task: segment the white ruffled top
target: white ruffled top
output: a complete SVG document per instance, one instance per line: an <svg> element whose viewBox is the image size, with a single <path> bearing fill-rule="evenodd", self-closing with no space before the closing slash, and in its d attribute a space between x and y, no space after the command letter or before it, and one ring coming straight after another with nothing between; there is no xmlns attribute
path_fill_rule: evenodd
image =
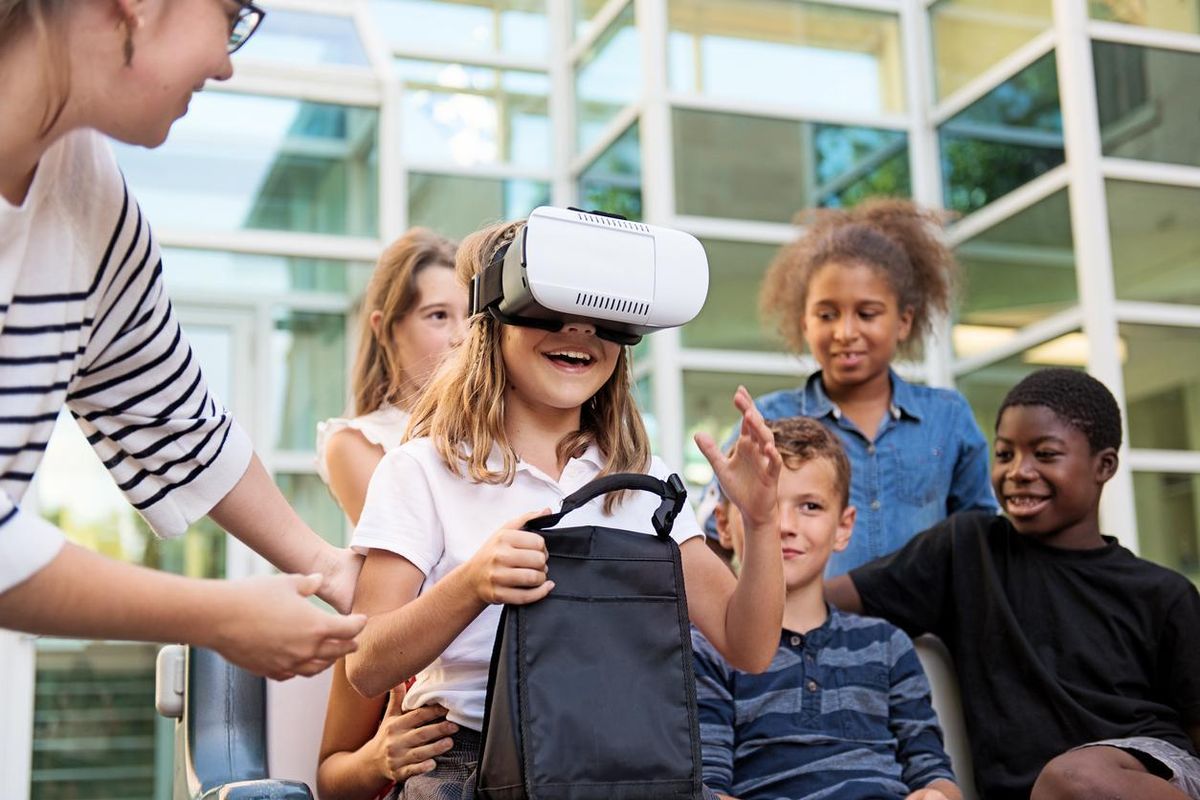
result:
<svg viewBox="0 0 1200 800"><path fill-rule="evenodd" d="M395 406L386 406L370 413L349 419L341 418L331 418L317 424L316 455L318 474L328 486L329 478L325 456L328 440L334 433L347 428L357 430L371 443L382 447L386 452L400 445L411 414Z"/></svg>

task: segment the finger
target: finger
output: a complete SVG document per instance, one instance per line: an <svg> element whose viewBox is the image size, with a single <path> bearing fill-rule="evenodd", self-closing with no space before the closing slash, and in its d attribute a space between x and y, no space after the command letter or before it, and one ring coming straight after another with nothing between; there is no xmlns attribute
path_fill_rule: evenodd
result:
<svg viewBox="0 0 1200 800"><path fill-rule="evenodd" d="M416 747L409 751L404 757L404 761L411 762L422 763L443 754L452 748L453 744L453 740L449 738L442 738L422 746Z"/></svg>
<svg viewBox="0 0 1200 800"><path fill-rule="evenodd" d="M694 440L703 455L716 470L719 462L725 462L726 458L720 450L712 436L704 432L700 432L694 435Z"/></svg>
<svg viewBox="0 0 1200 800"><path fill-rule="evenodd" d="M292 668L295 675L311 676L319 674L331 666L336 659L330 659L314 658L303 662Z"/></svg>
<svg viewBox="0 0 1200 800"><path fill-rule="evenodd" d="M548 560L548 556L544 549L510 549L499 554L497 565L502 569L506 568L539 570L545 573Z"/></svg>
<svg viewBox="0 0 1200 800"><path fill-rule="evenodd" d="M294 580L296 588L303 597L307 597L316 593L319 589L324 579L320 573L314 573L302 576L295 576Z"/></svg>
<svg viewBox="0 0 1200 800"><path fill-rule="evenodd" d="M408 731L400 738L406 748L414 748L432 743L451 736L458 731L458 725L448 721L443 721L438 723L428 724Z"/></svg>
<svg viewBox="0 0 1200 800"><path fill-rule="evenodd" d="M516 529L507 529L503 540L505 544L517 549L539 551L544 552L546 548L544 538L538 533Z"/></svg>
<svg viewBox="0 0 1200 800"><path fill-rule="evenodd" d="M384 714L384 718L395 716L399 716L403 714L402 703L406 689L398 688L390 691L386 708Z"/></svg>
<svg viewBox="0 0 1200 800"><path fill-rule="evenodd" d="M368 617L364 614L340 615L322 613L324 624L323 634L326 639L352 640L360 633L367 623Z"/></svg>
<svg viewBox="0 0 1200 800"><path fill-rule="evenodd" d="M542 586L547 580L547 572L540 568L504 568L496 571L493 577L493 583L497 588L530 589Z"/></svg>
<svg viewBox="0 0 1200 800"><path fill-rule="evenodd" d="M505 588L497 592L498 601L496 602L517 605L531 604L544 598L554 587L554 581L547 580L539 586L531 589Z"/></svg>
<svg viewBox="0 0 1200 800"><path fill-rule="evenodd" d="M419 707L406 712L402 716L403 723L408 730L414 730L430 724L443 718L447 712L445 708L435 705Z"/></svg>
<svg viewBox="0 0 1200 800"><path fill-rule="evenodd" d="M540 510L528 512L512 519L500 527L506 529L519 530L529 521L538 517L547 515L551 512L548 507Z"/></svg>
<svg viewBox="0 0 1200 800"><path fill-rule="evenodd" d="M412 777L430 772L436 768L436 762L432 759L416 764L407 765L395 772L393 778L397 783L401 783Z"/></svg>
<svg viewBox="0 0 1200 800"><path fill-rule="evenodd" d="M356 641L352 639L348 640L342 639L325 639L320 642L313 657L321 658L336 659L358 650L358 645Z"/></svg>

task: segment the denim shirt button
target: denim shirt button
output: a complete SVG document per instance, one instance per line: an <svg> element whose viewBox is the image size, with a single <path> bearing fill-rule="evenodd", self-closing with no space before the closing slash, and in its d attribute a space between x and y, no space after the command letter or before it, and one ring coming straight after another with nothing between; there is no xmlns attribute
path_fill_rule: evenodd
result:
<svg viewBox="0 0 1200 800"><path fill-rule="evenodd" d="M876 451L876 448L874 444L869 444L867 448L867 453L870 455L874 455Z"/></svg>
<svg viewBox="0 0 1200 800"><path fill-rule="evenodd" d="M816 692L818 688L817 684L814 680L809 680L806 684L806 689L810 692Z"/></svg>
<svg viewBox="0 0 1200 800"><path fill-rule="evenodd" d="M881 504L880 500L876 499L871 502L870 506L872 510L877 511L881 508Z"/></svg>

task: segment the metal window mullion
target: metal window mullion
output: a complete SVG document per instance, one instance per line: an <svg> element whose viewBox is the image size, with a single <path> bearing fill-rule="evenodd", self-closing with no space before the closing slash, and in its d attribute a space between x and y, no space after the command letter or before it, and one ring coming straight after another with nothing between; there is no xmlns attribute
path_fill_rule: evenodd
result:
<svg viewBox="0 0 1200 800"><path fill-rule="evenodd" d="M981 353L959 359L954 362L952 368L954 374L959 376L970 373L1019 354L1031 348L1079 329L1084 321L1080 307L1074 306L1021 328L1008 340Z"/></svg>
<svg viewBox="0 0 1200 800"><path fill-rule="evenodd" d="M1003 83L1055 49L1056 30L1052 28L1041 33L990 67L977 77L953 92L934 107L931 121L937 126L964 110Z"/></svg>
<svg viewBox="0 0 1200 800"><path fill-rule="evenodd" d="M197 231L175 228L157 229L156 234L160 247L175 247L188 249L215 250L243 254L326 259L340 261L374 261L382 246L378 239L264 230L212 231Z"/></svg>
<svg viewBox="0 0 1200 800"><path fill-rule="evenodd" d="M551 191L551 204L561 207L574 204L578 193L571 163L575 137L573 68L569 58L572 36L572 15L568 0L548 0L547 9L550 54L548 111L551 125L552 170Z"/></svg>
<svg viewBox="0 0 1200 800"><path fill-rule="evenodd" d="M1130 448L1126 454L1125 461L1132 472L1153 472L1200 475L1200 452Z"/></svg>
<svg viewBox="0 0 1200 800"><path fill-rule="evenodd" d="M670 111L667 101L667 0L633 0L640 43L642 85L640 142L642 157L644 218L647 223L662 225L673 216L675 211L673 154ZM683 375L680 362L681 332L677 327L653 333L650 350L653 367L653 409L659 423L659 454L671 468L681 469L684 462L684 412Z"/></svg>
<svg viewBox="0 0 1200 800"><path fill-rule="evenodd" d="M588 23L582 34L567 50L567 59L569 66L575 66L583 57L604 35L627 7L631 4L631 0L609 0ZM571 38L573 39L574 25L571 19Z"/></svg>
<svg viewBox="0 0 1200 800"><path fill-rule="evenodd" d="M1200 167L1123 158L1106 157L1102 160L1101 167L1105 178L1127 181L1158 184L1176 187L1200 188Z"/></svg>
<svg viewBox="0 0 1200 800"><path fill-rule="evenodd" d="M1053 168L970 214L948 228L948 236L952 245L956 247L968 240L1022 212L1068 186L1070 177L1068 167L1064 164Z"/></svg>
<svg viewBox="0 0 1200 800"><path fill-rule="evenodd" d="M674 214L661 223L669 227L681 229L698 237L750 243L783 244L796 238L801 229L788 223L780 223Z"/></svg>
<svg viewBox="0 0 1200 800"><path fill-rule="evenodd" d="M932 38L929 34L925 6L918 0L905 0L900 11L901 40L904 51L904 71L909 122L908 135L912 199L924 207L941 208L944 204L939 148L936 129L931 121L934 91ZM931 328L925 344L923 363L925 380L930 386L953 387L951 332L951 319L947 316L941 315L932 321Z"/></svg>
<svg viewBox="0 0 1200 800"><path fill-rule="evenodd" d="M1182 32L1100 20L1092 20L1088 26L1091 39L1157 49L1166 49L1189 53L1200 53L1200 35Z"/></svg>
<svg viewBox="0 0 1200 800"><path fill-rule="evenodd" d="M579 176L584 172L596 161L637 122L641 114L641 102L635 101L622 109L612 118L598 137L580 154L571 160L568 169L572 175Z"/></svg>
<svg viewBox="0 0 1200 800"><path fill-rule="evenodd" d="M825 124L846 127L862 127L898 131L908 131L910 127L909 115L883 112L878 114L849 112L841 112L824 107L794 103L768 103L757 101L708 96L695 93L670 92L666 98L671 107L690 110L793 121L815 124Z"/></svg>
<svg viewBox="0 0 1200 800"><path fill-rule="evenodd" d="M1097 99L1086 0L1053 0L1053 15L1057 41L1057 67L1069 182L1070 215L1075 249L1083 328L1089 344L1088 371L1111 390L1123 412L1123 425L1128 442L1128 419L1119 349L1107 198L1101 166L1102 152ZM1128 465L1122 465L1101 496L1101 518L1105 529L1117 536L1120 542L1136 552L1138 541L1132 477Z"/></svg>
<svg viewBox="0 0 1200 800"><path fill-rule="evenodd" d="M32 746L34 721L36 658L36 638L27 634L0 629L0 679L5 691L4 713L0 715L0 786L7 787L4 794L12 800L29 800L32 774Z"/></svg>

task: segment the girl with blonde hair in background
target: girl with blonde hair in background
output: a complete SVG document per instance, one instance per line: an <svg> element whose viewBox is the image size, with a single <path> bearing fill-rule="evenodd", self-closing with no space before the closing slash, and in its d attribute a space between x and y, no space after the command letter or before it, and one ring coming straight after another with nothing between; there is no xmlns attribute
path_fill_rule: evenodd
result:
<svg viewBox="0 0 1200 800"><path fill-rule="evenodd" d="M318 470L351 522L357 525L371 475L386 452L401 444L413 404L446 353L461 336L467 308L467 289L458 283L454 272L455 244L428 229L413 228L387 248L378 261L360 307L361 330L352 381L353 418L328 420L318 425ZM446 710L435 705L402 712L403 683L387 695L364 699L346 681L344 660L334 666L317 778L318 792L324 800L370 800L399 780L432 769L432 758L450 748L453 725L441 720Z"/></svg>

